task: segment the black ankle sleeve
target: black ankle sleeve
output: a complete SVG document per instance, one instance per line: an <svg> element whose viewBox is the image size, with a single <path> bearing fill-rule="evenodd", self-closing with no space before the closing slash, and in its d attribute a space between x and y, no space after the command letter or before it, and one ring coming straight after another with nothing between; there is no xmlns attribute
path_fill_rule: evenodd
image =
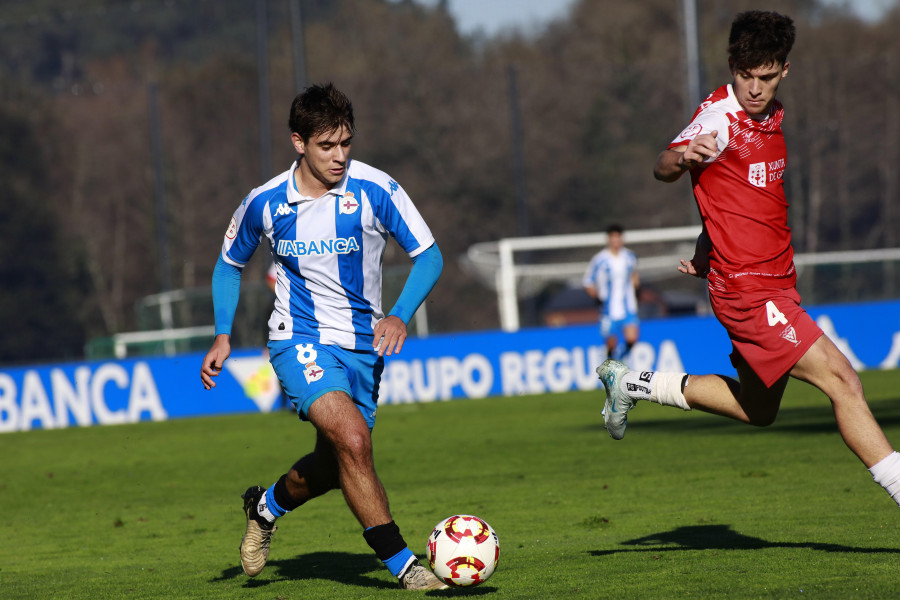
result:
<svg viewBox="0 0 900 600"><path fill-rule="evenodd" d="M380 560L385 561L403 550L407 545L401 535L398 527L393 520L389 523L372 527L363 532L364 538Z"/></svg>
<svg viewBox="0 0 900 600"><path fill-rule="evenodd" d="M286 485L287 474L284 474L276 483L273 492L275 502L283 509L287 511L292 511L303 503L293 499L288 492Z"/></svg>

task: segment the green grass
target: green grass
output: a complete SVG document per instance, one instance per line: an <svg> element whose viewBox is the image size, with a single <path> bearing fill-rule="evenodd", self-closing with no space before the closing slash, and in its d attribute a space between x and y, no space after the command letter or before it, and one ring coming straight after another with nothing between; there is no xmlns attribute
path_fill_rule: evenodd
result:
<svg viewBox="0 0 900 600"><path fill-rule="evenodd" d="M491 580L477 588L427 593L428 597L565 598L900 598L899 510L839 439L827 399L808 385L791 383L775 426L761 430L707 415L642 404L631 413L628 436L619 443L606 436L599 413L602 393L578 393L382 407L375 433L376 465L389 494L394 516L411 547L421 557L431 526L452 513L471 513L483 517L497 530L501 543L500 565ZM266 570L254 580L242 575L237 550L244 526L239 495L250 484L269 485L314 443L312 427L285 412L0 435L0 598L189 598L342 599L407 597L371 553L338 491L313 501L280 522ZM900 444L900 371L862 374L872 409L896 445Z"/></svg>

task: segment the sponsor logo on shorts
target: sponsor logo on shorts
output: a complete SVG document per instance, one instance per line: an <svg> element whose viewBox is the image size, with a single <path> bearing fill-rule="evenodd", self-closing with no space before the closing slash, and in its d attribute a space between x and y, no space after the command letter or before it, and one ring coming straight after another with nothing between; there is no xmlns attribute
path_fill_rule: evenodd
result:
<svg viewBox="0 0 900 600"><path fill-rule="evenodd" d="M797 336L796 332L793 326L789 325L781 332L780 336L789 342L793 343L795 347L799 345L800 341Z"/></svg>
<svg viewBox="0 0 900 600"><path fill-rule="evenodd" d="M305 365L304 375L308 384L310 384L321 379L324 374L324 369L320 368L315 362L311 362Z"/></svg>

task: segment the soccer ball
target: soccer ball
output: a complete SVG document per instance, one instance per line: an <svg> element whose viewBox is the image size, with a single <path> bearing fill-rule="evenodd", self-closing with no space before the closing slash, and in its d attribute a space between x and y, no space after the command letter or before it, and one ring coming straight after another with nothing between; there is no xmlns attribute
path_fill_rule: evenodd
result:
<svg viewBox="0 0 900 600"><path fill-rule="evenodd" d="M493 573L498 563L500 547L497 535L487 522L477 517L469 515L454 515L437 524L428 539L426 552L429 565L435 576L450 586L472 586L484 583Z"/></svg>

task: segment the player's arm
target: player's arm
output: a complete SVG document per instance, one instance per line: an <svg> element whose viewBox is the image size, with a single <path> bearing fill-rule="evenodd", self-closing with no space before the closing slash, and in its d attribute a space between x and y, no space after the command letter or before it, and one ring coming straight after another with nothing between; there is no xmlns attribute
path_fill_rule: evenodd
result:
<svg viewBox="0 0 900 600"><path fill-rule="evenodd" d="M588 267L583 276L582 281L582 285L587 294L594 300L599 302L598 291L594 281L594 267L595 263L593 259L592 259L588 266Z"/></svg>
<svg viewBox="0 0 900 600"><path fill-rule="evenodd" d="M201 378L205 389L210 389L216 385L212 378L218 376L226 359L231 355L230 334L239 299L242 269L226 262L220 255L213 272L212 281L212 291L215 321L215 338L212 346L203 361L201 368Z"/></svg>
<svg viewBox="0 0 900 600"><path fill-rule="evenodd" d="M712 249L712 243L704 226L704 228L698 237L695 249L694 257L689 261L682 259L680 261L681 265L677 268L679 272L701 278L707 278L710 269L709 260L709 255Z"/></svg>
<svg viewBox="0 0 900 600"><path fill-rule="evenodd" d="M654 169L654 176L658 181L671 182L678 180L684 172L688 171L716 157L719 152L716 137L718 132L714 130L707 134L701 134L690 140L686 145L676 146L670 149L663 150L658 157Z"/></svg>
<svg viewBox="0 0 900 600"><path fill-rule="evenodd" d="M433 288L442 272L443 260L438 246L435 242L430 247L413 258L413 264L403 289L389 315L377 323L374 329L373 347L377 348L380 356L390 355L395 351L399 353L407 336L407 325L419 307Z"/></svg>
<svg viewBox="0 0 900 600"><path fill-rule="evenodd" d="M593 259L583 277L582 282L583 287L588 296L593 299L596 304L601 304L601 301L599 297L599 291L594 278L594 262Z"/></svg>

